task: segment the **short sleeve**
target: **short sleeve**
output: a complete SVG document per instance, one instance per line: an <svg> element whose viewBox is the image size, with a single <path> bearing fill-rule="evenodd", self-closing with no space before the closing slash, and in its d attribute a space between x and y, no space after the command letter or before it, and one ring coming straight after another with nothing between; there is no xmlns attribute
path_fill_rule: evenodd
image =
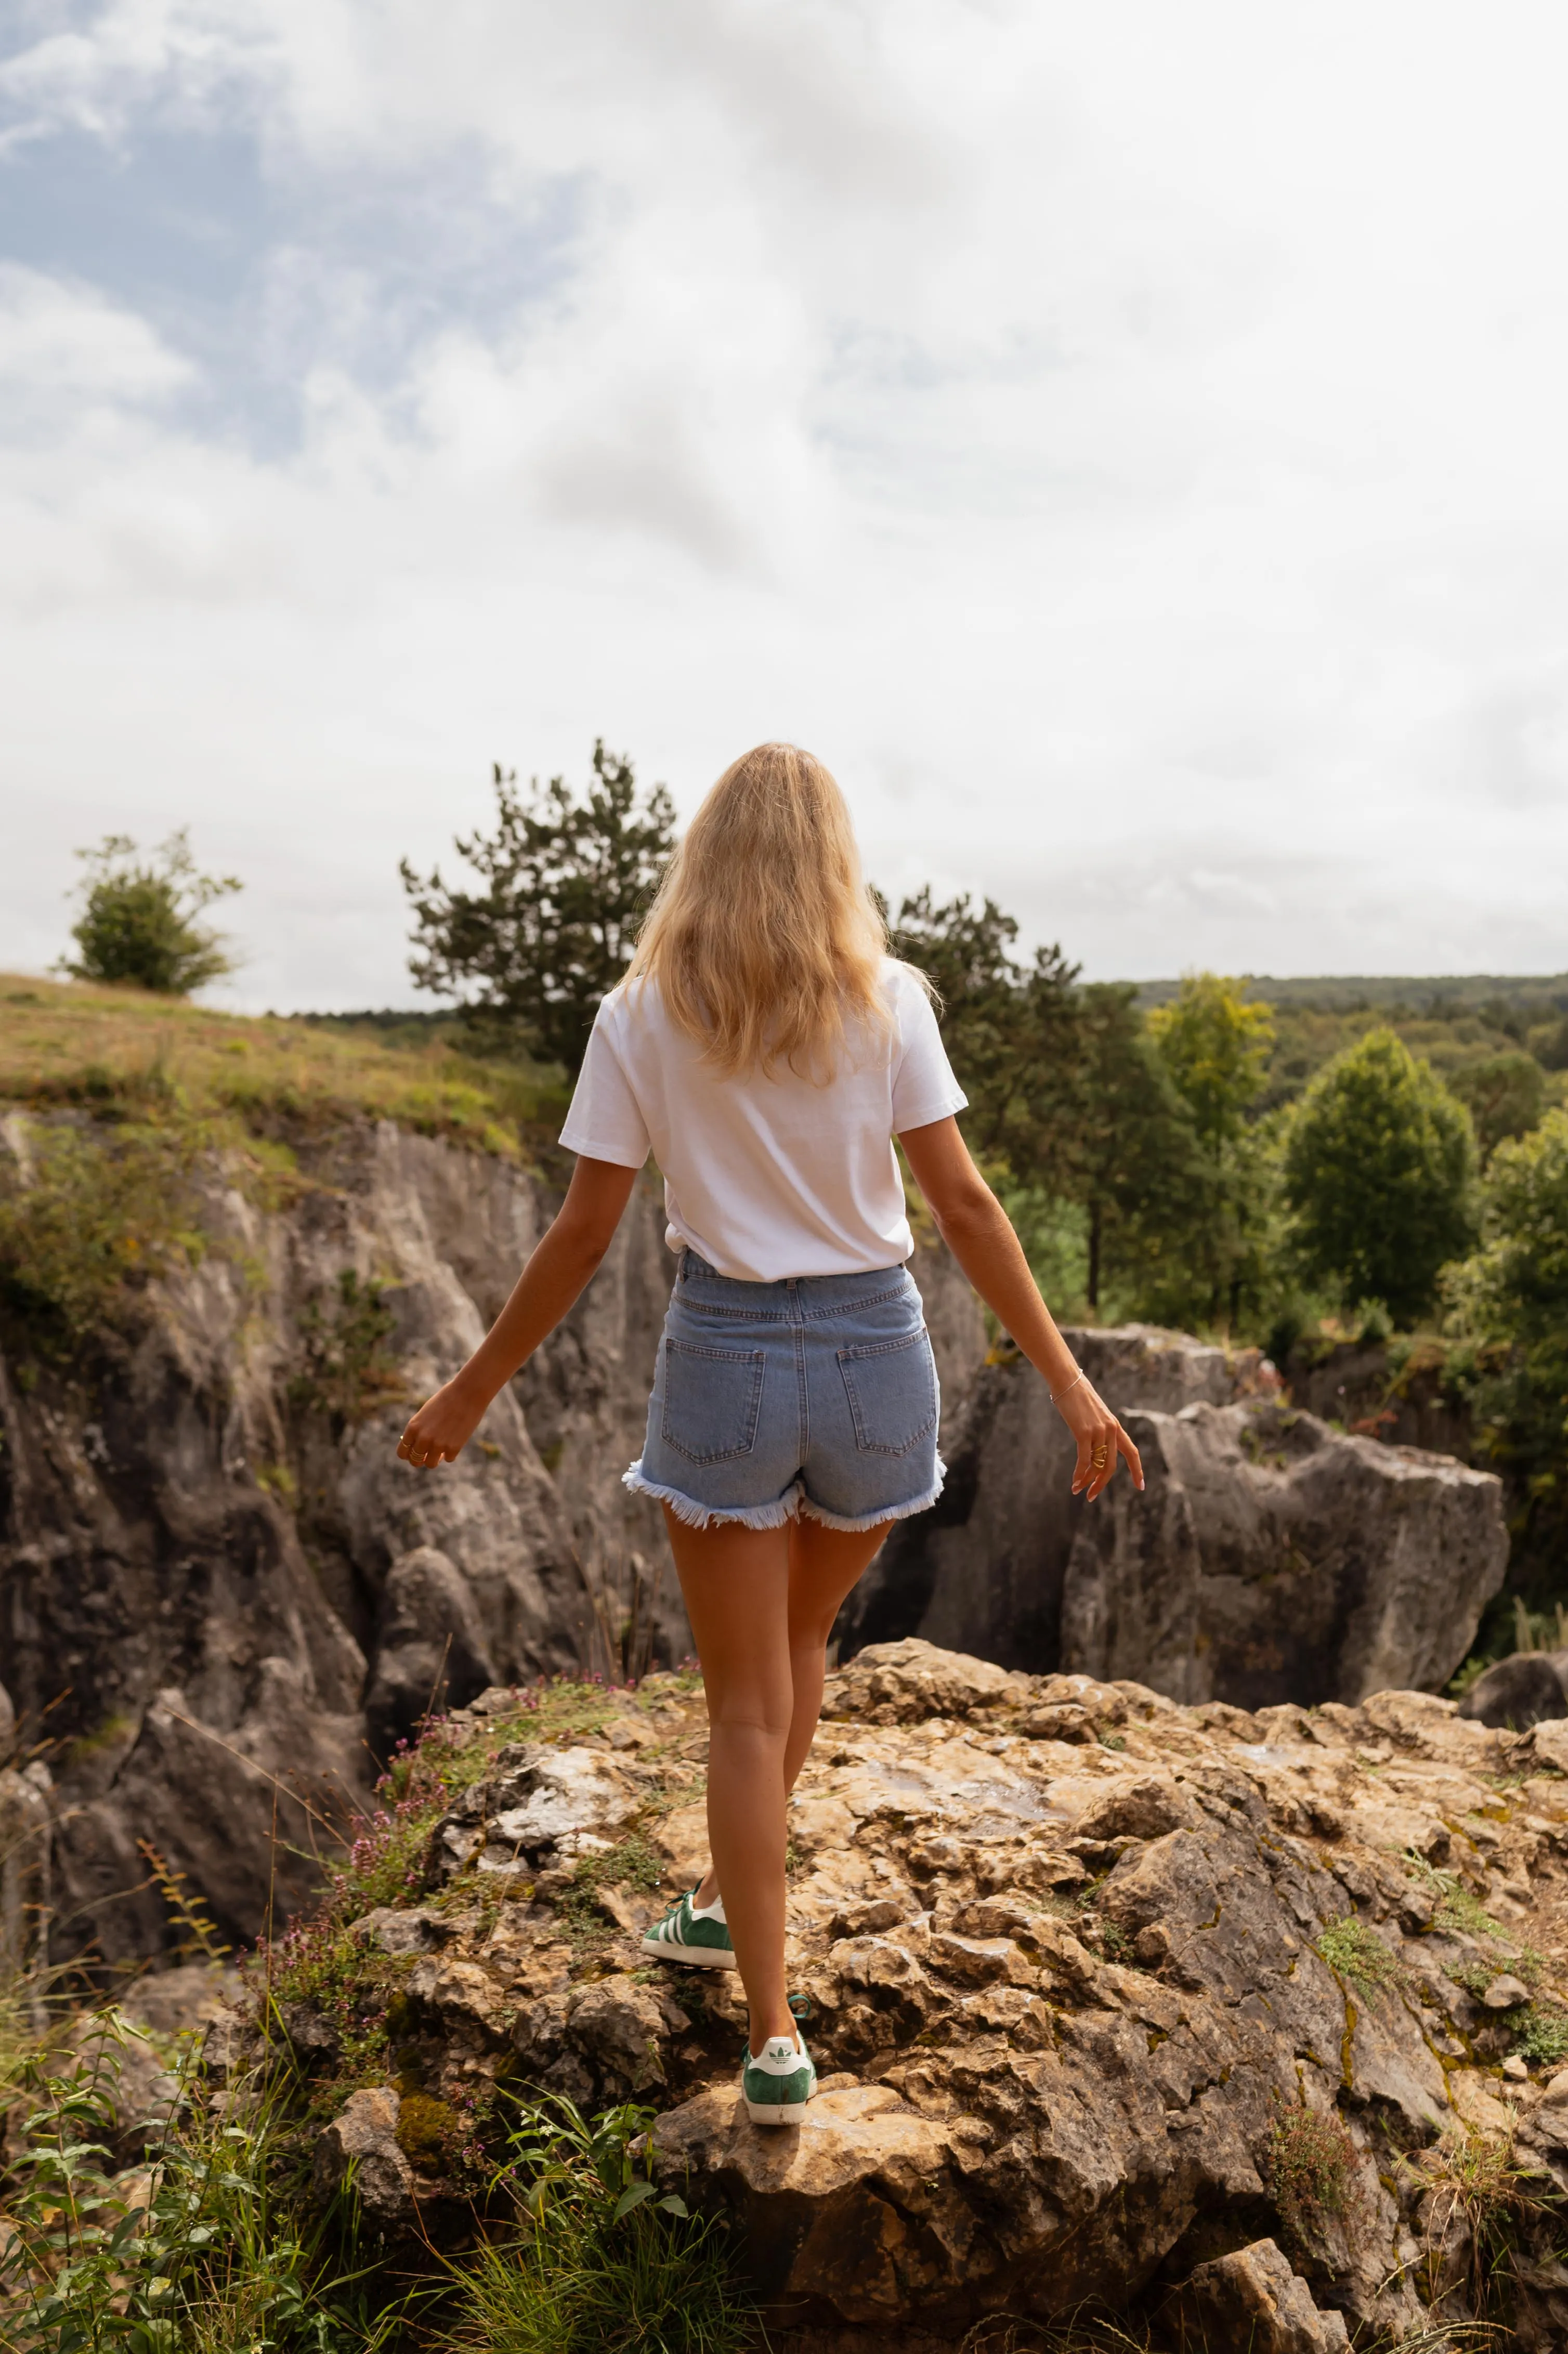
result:
<svg viewBox="0 0 1568 2354"><path fill-rule="evenodd" d="M916 981L898 971L895 1000L899 1034L899 1049L893 1076L892 1123L895 1134L933 1123L966 1108L968 1101L952 1071L929 998Z"/></svg>
<svg viewBox="0 0 1568 2354"><path fill-rule="evenodd" d="M577 1155L635 1169L641 1167L649 1155L652 1139L610 1034L607 1005L600 1005L559 1141Z"/></svg>

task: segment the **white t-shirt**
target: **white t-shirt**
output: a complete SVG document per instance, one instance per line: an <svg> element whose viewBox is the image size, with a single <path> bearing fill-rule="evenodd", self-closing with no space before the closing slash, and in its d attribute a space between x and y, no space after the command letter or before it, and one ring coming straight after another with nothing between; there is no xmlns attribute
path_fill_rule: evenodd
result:
<svg viewBox="0 0 1568 2354"><path fill-rule="evenodd" d="M957 1113L968 1103L949 1066L929 1000L907 968L885 959L882 984L892 1017L890 1036L852 1038L834 1079L821 1087L783 1066L727 1077L703 1061L703 1045L670 1021L655 983L641 981L615 989L601 1002L560 1141L574 1153L630 1167L641 1167L651 1149L664 1177L669 1244L675 1249L689 1246L724 1276L753 1281L862 1272L906 1261L914 1247L892 1137Z"/></svg>

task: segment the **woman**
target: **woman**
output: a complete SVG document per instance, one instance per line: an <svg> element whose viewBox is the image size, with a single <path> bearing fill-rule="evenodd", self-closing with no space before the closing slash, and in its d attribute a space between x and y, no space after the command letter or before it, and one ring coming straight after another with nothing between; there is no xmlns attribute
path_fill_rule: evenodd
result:
<svg viewBox="0 0 1568 2354"><path fill-rule="evenodd" d="M703 801L656 896L626 980L601 1004L561 1140L579 1157L564 1204L481 1348L409 1421L398 1455L423 1469L457 1458L494 1395L565 1316L601 1261L650 1150L664 1176L669 1242L680 1263L654 1374L644 1448L626 1484L660 1500L702 1667L710 1720L709 1872L643 1942L663 1959L738 1967L751 2012L742 2093L758 2123L798 2123L815 2087L815 2073L788 2002L785 1968L786 1804L819 1721L826 1642L839 1607L897 1520L927 1508L941 1491L936 1370L907 1262L912 1247L895 1135L942 1235L972 1284L1046 1382L1078 1445L1072 1491L1097 1498L1124 1458L1141 1487L1138 1452L1073 1361L1039 1293L1006 1215L971 1161L953 1117L963 1106L921 977L891 959L838 785L809 753L770 743L736 760Z"/></svg>

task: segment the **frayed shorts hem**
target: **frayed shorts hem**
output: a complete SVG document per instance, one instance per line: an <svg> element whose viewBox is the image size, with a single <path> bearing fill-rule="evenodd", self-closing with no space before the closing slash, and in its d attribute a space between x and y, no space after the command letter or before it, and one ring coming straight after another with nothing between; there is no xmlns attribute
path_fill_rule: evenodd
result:
<svg viewBox="0 0 1568 2354"><path fill-rule="evenodd" d="M749 1507L712 1507L671 1487L652 1481L643 1475L641 1458L621 1475L626 1489L661 1501L684 1524L699 1529L711 1525L739 1525L756 1529L775 1529L803 1515L835 1532L859 1534L885 1523L914 1516L934 1505L942 1492L946 1466L937 1458L935 1484L916 1498L856 1516L835 1514L806 1495L800 1480L773 1502Z"/></svg>

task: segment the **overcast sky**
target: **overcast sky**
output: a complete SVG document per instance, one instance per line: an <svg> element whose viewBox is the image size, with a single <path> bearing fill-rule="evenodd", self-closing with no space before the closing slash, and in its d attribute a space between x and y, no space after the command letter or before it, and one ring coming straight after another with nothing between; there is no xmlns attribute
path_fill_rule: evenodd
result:
<svg viewBox="0 0 1568 2354"><path fill-rule="evenodd" d="M1568 966L1568 22L1555 3L1279 5L920 0L0 0L1 964L39 970L64 948L73 848L114 829L151 841L188 821L200 859L247 878L230 919L247 960L231 1002L322 1008L409 1002L397 855L429 861L486 812L491 759L581 778L598 733L690 807L730 757L768 735L808 743L839 773L883 885L986 891L1102 978L1181 971L1550 971Z"/></svg>

